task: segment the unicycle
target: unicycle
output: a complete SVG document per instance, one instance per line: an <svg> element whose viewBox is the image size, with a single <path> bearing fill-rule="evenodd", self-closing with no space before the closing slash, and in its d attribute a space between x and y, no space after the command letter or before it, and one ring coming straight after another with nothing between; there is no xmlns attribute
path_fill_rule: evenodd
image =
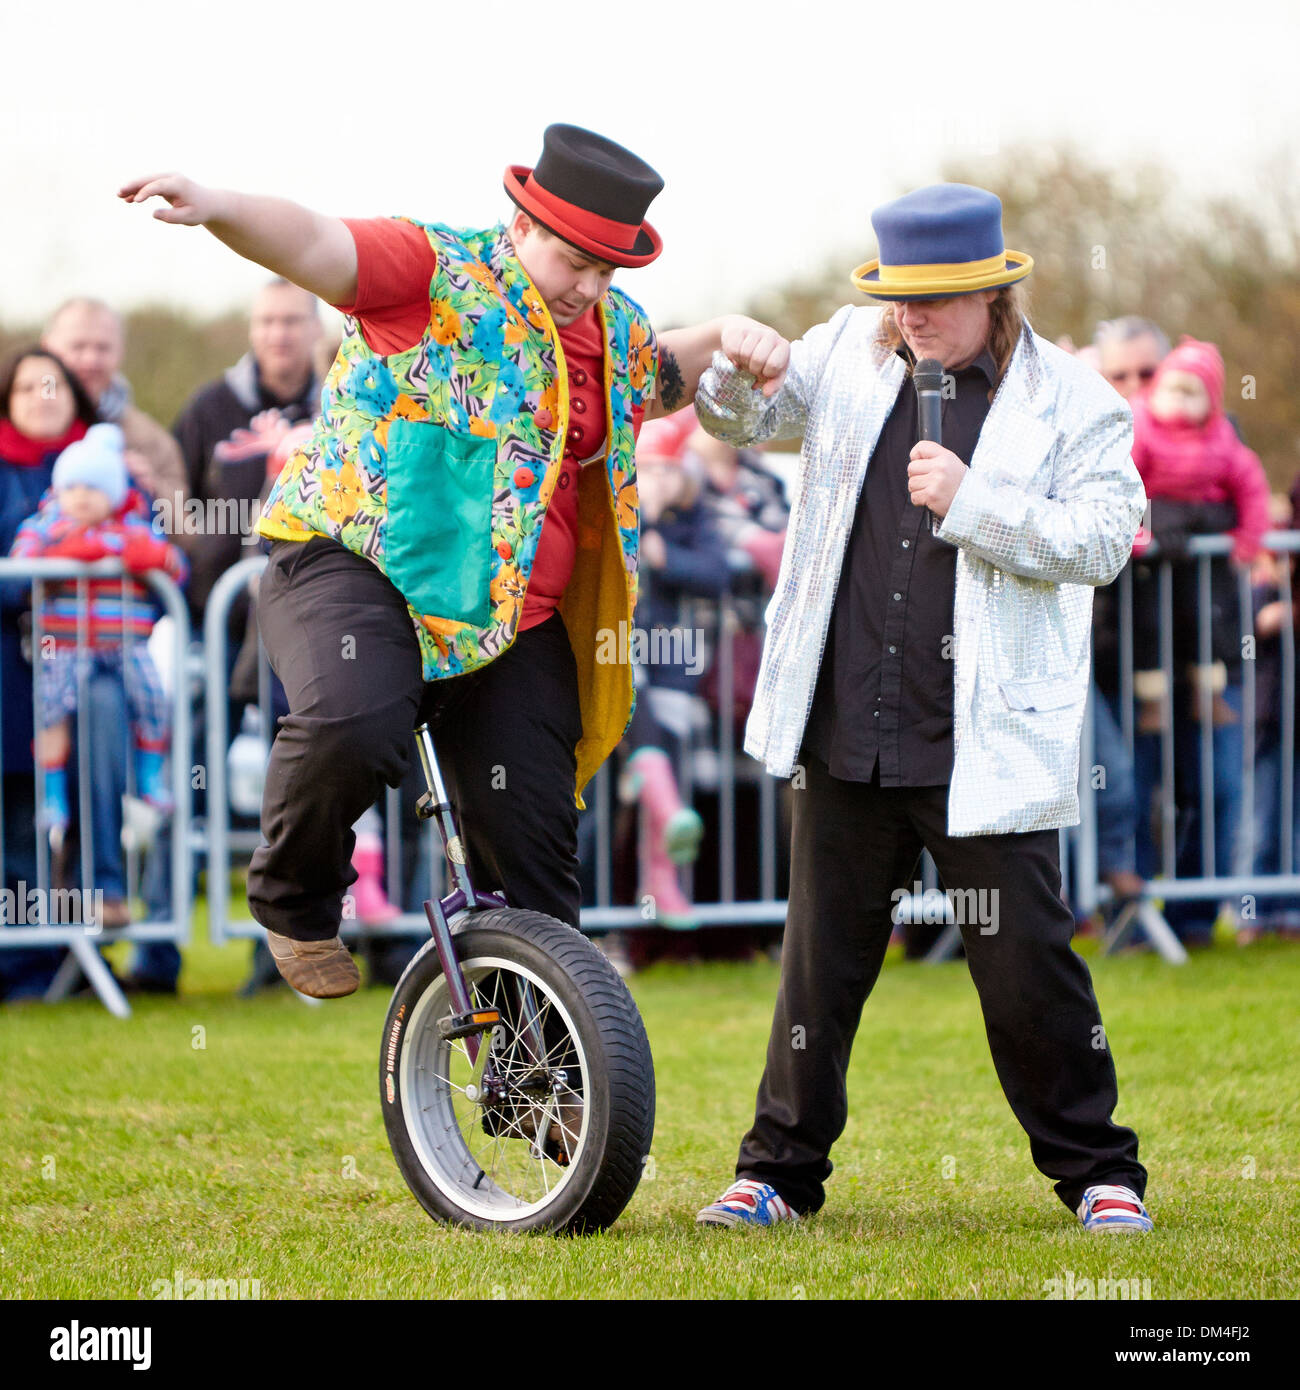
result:
<svg viewBox="0 0 1300 1390"><path fill-rule="evenodd" d="M478 891L471 883L463 847L427 724L415 733L428 789L416 805L420 819L435 819L449 869L452 892L423 904L432 934L398 980L385 1023L379 1073L382 1109L390 1146L404 1180L427 1213L439 1221L485 1230L588 1233L609 1227L630 1201L650 1152L655 1104L653 1061L639 1012L622 978L596 947L576 929L544 913L509 907L500 894Z"/></svg>

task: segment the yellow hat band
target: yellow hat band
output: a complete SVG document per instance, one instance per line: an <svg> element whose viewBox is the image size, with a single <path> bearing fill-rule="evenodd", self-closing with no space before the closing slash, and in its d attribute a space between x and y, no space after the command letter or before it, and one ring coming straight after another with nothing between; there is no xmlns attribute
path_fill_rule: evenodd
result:
<svg viewBox="0 0 1300 1390"><path fill-rule="evenodd" d="M1032 270L1033 259L1021 253L1007 251L978 261L954 264L931 264L888 266L872 260L856 268L851 277L854 285L870 294L873 290L900 291L940 294L944 292L970 291L1021 278ZM878 270L878 278L868 279L868 274ZM1008 260L1017 263L1008 269Z"/></svg>
<svg viewBox="0 0 1300 1390"><path fill-rule="evenodd" d="M954 281L970 278L979 278L1005 269L1005 254L1000 254L978 261L956 266L949 264L888 266L882 264L879 268L881 278L888 278L890 282L899 285L926 282L938 279L950 279Z"/></svg>

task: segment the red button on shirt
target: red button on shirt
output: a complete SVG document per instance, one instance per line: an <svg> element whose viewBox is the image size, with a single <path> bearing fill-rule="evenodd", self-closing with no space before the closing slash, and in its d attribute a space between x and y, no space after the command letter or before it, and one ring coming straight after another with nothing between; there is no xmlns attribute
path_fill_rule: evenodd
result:
<svg viewBox="0 0 1300 1390"><path fill-rule="evenodd" d="M589 433L593 439L604 438L606 407L602 388L605 345L602 326L595 309L559 332L569 377L569 403L571 416L583 416L583 424L572 424L565 436L561 475L549 502L520 619L521 632L545 620L557 607L572 573L577 544L581 442Z"/></svg>

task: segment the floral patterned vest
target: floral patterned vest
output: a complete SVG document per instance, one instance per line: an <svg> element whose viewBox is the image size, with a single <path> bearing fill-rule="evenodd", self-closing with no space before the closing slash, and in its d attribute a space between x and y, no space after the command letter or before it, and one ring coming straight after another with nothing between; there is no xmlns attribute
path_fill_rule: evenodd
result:
<svg viewBox="0 0 1300 1390"><path fill-rule="evenodd" d="M269 495L257 530L273 539L304 540L315 534L331 537L378 566L405 597L418 637L426 681L469 673L497 657L513 643L550 498L558 481L569 418L567 375L555 325L501 227L474 232L419 222L436 255L428 326L416 346L384 357L369 349L352 315L322 391L321 412L310 440L286 462ZM584 733L578 745L576 797L618 742L630 719L634 698L630 665L599 660L625 621L631 630L637 587L638 514L632 412L653 398L658 361L655 339L642 309L613 286L599 303L606 339L607 452L603 462L580 470L577 548L573 573L560 605L577 663Z"/></svg>

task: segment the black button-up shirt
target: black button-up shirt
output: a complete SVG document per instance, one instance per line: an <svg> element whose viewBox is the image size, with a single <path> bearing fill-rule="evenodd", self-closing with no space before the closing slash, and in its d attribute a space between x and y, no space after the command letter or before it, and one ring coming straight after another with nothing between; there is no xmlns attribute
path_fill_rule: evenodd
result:
<svg viewBox="0 0 1300 1390"><path fill-rule="evenodd" d="M920 436L917 396L906 380L869 461L842 567L826 645L804 741L805 748L826 763L833 777L869 783L879 767L879 783L885 786L947 785L953 768L953 618L956 547L932 535L927 509L911 505L906 481L910 451ZM997 368L987 349L972 364L955 372L942 405L942 445L968 464L989 409Z"/></svg>

